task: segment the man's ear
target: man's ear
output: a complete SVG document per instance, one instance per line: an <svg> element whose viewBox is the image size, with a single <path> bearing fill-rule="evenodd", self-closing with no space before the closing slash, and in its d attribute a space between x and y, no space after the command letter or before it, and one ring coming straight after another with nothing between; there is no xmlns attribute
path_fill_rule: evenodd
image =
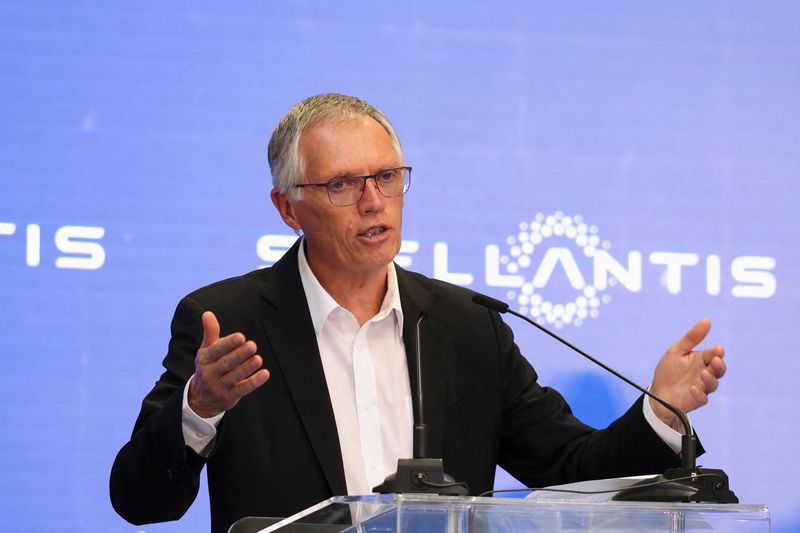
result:
<svg viewBox="0 0 800 533"><path fill-rule="evenodd" d="M273 188L271 192L271 197L272 201L285 223L296 232L302 231L302 228L294 213L293 205L293 201L288 197L288 193L283 193L277 188Z"/></svg>

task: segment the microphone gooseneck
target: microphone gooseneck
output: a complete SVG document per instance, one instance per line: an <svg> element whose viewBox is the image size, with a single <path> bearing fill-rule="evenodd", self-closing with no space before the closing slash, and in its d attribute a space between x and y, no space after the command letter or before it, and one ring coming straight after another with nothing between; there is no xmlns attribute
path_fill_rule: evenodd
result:
<svg viewBox="0 0 800 533"><path fill-rule="evenodd" d="M651 393L630 379L601 362L584 351L528 317L511 309L507 303L476 292L472 298L473 302L500 313L509 313L522 319L617 377L659 403L675 415L681 422L684 428L684 433L681 438L681 467L670 469L660 478L671 480L688 478L692 481L680 481L654 490L649 487L633 487L619 493L614 499L640 501L701 501L723 503L738 503L738 499L728 487L728 477L722 470L712 469L700 469L696 468L697 446L696 435L686 415L668 402ZM645 480L644 484L653 480Z"/></svg>
<svg viewBox="0 0 800 533"><path fill-rule="evenodd" d="M501 313L509 313L522 319L607 371L624 381L644 394L658 402L674 414L681 422L684 428L684 436L696 442L696 436L688 418L681 411L664 400L653 394L638 384L590 355L583 350L526 316L511 309L507 303L481 294L475 294L472 301ZM687 468L694 468L696 461L696 446L689 445L690 450L683 450L691 453L681 453L682 467ZM687 446L683 438L683 447Z"/></svg>
<svg viewBox="0 0 800 533"><path fill-rule="evenodd" d="M413 435L413 458L407 459L399 459L397 471L386 478L383 483L373 488L373 492L384 493L429 493L453 496L464 496L468 494L469 489L466 483L456 481L453 477L445 473L442 458L429 458L427 427L424 413L421 324L428 317L428 313L424 310L419 313L415 328L415 355L417 390L415 401L416 413Z"/></svg>
<svg viewBox="0 0 800 533"><path fill-rule="evenodd" d="M428 440L427 435L427 426L425 421L424 410L422 360L421 355L422 351L421 338L421 323L429 316L425 310L420 312L416 325L416 351L415 355L416 369L417 393L417 420L414 426L413 445L413 458L424 458L428 457L427 444Z"/></svg>

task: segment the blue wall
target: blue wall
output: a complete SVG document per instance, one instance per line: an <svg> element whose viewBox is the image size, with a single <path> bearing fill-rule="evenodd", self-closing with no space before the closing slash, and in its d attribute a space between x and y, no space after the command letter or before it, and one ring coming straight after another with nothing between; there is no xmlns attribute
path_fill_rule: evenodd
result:
<svg viewBox="0 0 800 533"><path fill-rule="evenodd" d="M406 205L403 264L513 302L619 369L646 383L664 348L703 315L715 321L709 342L725 344L730 372L709 406L692 416L708 452L701 463L726 469L742 502L770 504L776 532L800 529L800 498L791 480L800 477L800 466L787 454L799 437L795 331L800 318L798 253L800 141L800 9L795 2L672 2L660 5L631 2L374 3L354 2L180 2L122 3L18 1L0 5L0 374L0 503L0 530L173 531L208 528L208 508L203 495L181 525L131 527L114 514L107 497L107 477L116 451L127 439L142 398L160 373L171 314L179 298L198 286L271 263L270 246L291 234L270 206L266 145L274 123L295 101L332 90L362 96L393 119L415 173ZM585 419L602 426L621 413L636 395L536 332L513 321L519 344L547 383L562 389ZM498 487L516 483L501 474Z"/></svg>

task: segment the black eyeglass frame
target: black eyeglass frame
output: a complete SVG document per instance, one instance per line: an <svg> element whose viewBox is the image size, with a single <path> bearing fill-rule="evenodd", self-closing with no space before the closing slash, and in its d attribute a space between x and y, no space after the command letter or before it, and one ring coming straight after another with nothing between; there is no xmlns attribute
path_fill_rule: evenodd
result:
<svg viewBox="0 0 800 533"><path fill-rule="evenodd" d="M360 201L366 188L366 184L367 180L372 179L381 195L387 198L394 198L403 196L410 188L412 166L401 166L382 169L373 174L364 176L345 176L331 179L322 183L298 184L294 185L295 188L313 187L319 189L324 188L331 204L337 207L344 207L356 204ZM331 186L335 183L345 180L353 180L360 178L363 182L358 198L353 202L346 204L338 204L334 202L331 196ZM376 178L383 173L395 170L402 170L406 172L407 178L404 177L404 186L401 193L396 195L388 195L382 189Z"/></svg>

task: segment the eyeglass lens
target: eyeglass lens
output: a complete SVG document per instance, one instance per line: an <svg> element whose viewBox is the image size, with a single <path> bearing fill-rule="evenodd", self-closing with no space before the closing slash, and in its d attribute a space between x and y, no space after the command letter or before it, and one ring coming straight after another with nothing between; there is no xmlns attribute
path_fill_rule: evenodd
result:
<svg viewBox="0 0 800 533"><path fill-rule="evenodd" d="M333 180L327 184L327 190L331 203L336 206L345 206L354 204L361 199L368 179L372 179L382 195L389 198L400 196L406 192L410 183L409 176L409 168L398 168L396 169L388 169L371 176L361 177L349 177Z"/></svg>

